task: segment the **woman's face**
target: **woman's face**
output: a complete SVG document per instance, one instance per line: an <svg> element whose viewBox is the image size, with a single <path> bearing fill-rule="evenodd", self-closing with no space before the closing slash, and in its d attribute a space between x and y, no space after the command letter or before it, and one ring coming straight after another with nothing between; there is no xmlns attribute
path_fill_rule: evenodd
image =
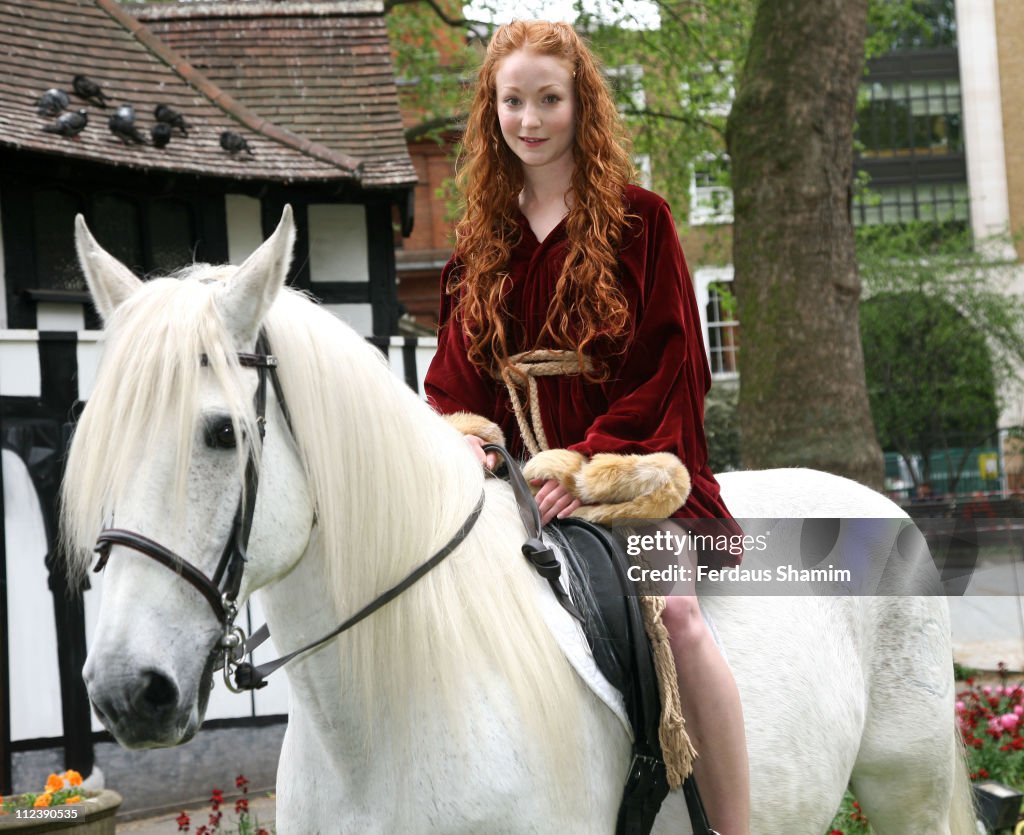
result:
<svg viewBox="0 0 1024 835"><path fill-rule="evenodd" d="M575 136L576 100L571 66L562 59L525 50L519 50L506 57L498 66L495 78L498 116L502 134L507 144L527 169L556 168L566 167L571 170L573 163L573 147Z"/></svg>

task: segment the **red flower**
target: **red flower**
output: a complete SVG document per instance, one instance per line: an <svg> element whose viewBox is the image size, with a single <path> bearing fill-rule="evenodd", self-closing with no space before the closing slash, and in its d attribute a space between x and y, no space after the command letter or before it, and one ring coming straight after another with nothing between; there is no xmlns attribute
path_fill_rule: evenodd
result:
<svg viewBox="0 0 1024 835"><path fill-rule="evenodd" d="M270 833L266 830L267 829L261 828L257 830L256 835L270 835ZM842 833L839 833L839 835L842 835Z"/></svg>
<svg viewBox="0 0 1024 835"><path fill-rule="evenodd" d="M190 818L186 812L182 811L175 820L178 825L178 831L189 831L190 825Z"/></svg>
<svg viewBox="0 0 1024 835"><path fill-rule="evenodd" d="M236 800L235 807L235 813L238 815L248 812L248 800L243 797Z"/></svg>
<svg viewBox="0 0 1024 835"><path fill-rule="evenodd" d="M991 775L989 773L986 769L982 768L978 770L978 776L982 778L987 778Z"/></svg>
<svg viewBox="0 0 1024 835"><path fill-rule="evenodd" d="M236 778L235 783L236 787L246 792L249 784L248 780L245 776L240 774Z"/></svg>

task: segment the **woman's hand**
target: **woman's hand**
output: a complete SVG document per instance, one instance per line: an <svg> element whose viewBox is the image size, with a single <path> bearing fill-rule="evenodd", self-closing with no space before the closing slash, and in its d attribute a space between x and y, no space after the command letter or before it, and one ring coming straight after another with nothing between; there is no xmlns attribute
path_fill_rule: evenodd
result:
<svg viewBox="0 0 1024 835"><path fill-rule="evenodd" d="M490 452L486 452L483 448L486 442L480 437L473 435L464 435L464 437L470 447L483 467L492 472L497 465L497 458L496 453Z"/></svg>
<svg viewBox="0 0 1024 835"><path fill-rule="evenodd" d="M540 511L542 524L546 525L554 518L565 518L571 515L583 503L577 499L556 480L536 480L529 482L535 487L540 486L535 498Z"/></svg>

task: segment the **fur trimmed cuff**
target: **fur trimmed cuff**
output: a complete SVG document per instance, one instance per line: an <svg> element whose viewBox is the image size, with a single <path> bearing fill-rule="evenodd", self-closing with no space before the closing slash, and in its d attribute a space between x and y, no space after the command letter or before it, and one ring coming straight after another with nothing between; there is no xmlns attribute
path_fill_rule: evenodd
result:
<svg viewBox="0 0 1024 835"><path fill-rule="evenodd" d="M594 456L576 473L574 494L585 504L572 515L586 520L606 524L616 521L631 519L662 519L670 516L686 502L691 488L689 473L677 456L663 452L644 455L600 453Z"/></svg>
<svg viewBox="0 0 1024 835"><path fill-rule="evenodd" d="M479 415L468 412L457 412L442 416L446 421L463 435L474 435L489 443L505 446L505 438L502 430L497 424Z"/></svg>
<svg viewBox="0 0 1024 835"><path fill-rule="evenodd" d="M582 454L566 449L548 449L540 452L529 460L523 467L523 474L529 480L539 479L544 480L555 479L572 494L576 495L576 477L581 468L586 465L587 460Z"/></svg>

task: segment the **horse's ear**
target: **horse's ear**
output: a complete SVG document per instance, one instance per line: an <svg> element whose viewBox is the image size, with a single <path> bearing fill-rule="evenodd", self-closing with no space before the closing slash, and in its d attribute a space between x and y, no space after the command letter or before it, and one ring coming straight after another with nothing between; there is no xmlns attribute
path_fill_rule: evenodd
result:
<svg viewBox="0 0 1024 835"><path fill-rule="evenodd" d="M78 258L96 307L104 321L108 320L116 308L142 286L142 281L123 264L99 245L89 230L82 215L78 214L75 219L75 239Z"/></svg>
<svg viewBox="0 0 1024 835"><path fill-rule="evenodd" d="M235 275L221 288L217 303L230 331L241 344L247 344L254 339L265 316L286 278L292 254L295 237L295 229L291 206L286 204L277 229L238 269Z"/></svg>

